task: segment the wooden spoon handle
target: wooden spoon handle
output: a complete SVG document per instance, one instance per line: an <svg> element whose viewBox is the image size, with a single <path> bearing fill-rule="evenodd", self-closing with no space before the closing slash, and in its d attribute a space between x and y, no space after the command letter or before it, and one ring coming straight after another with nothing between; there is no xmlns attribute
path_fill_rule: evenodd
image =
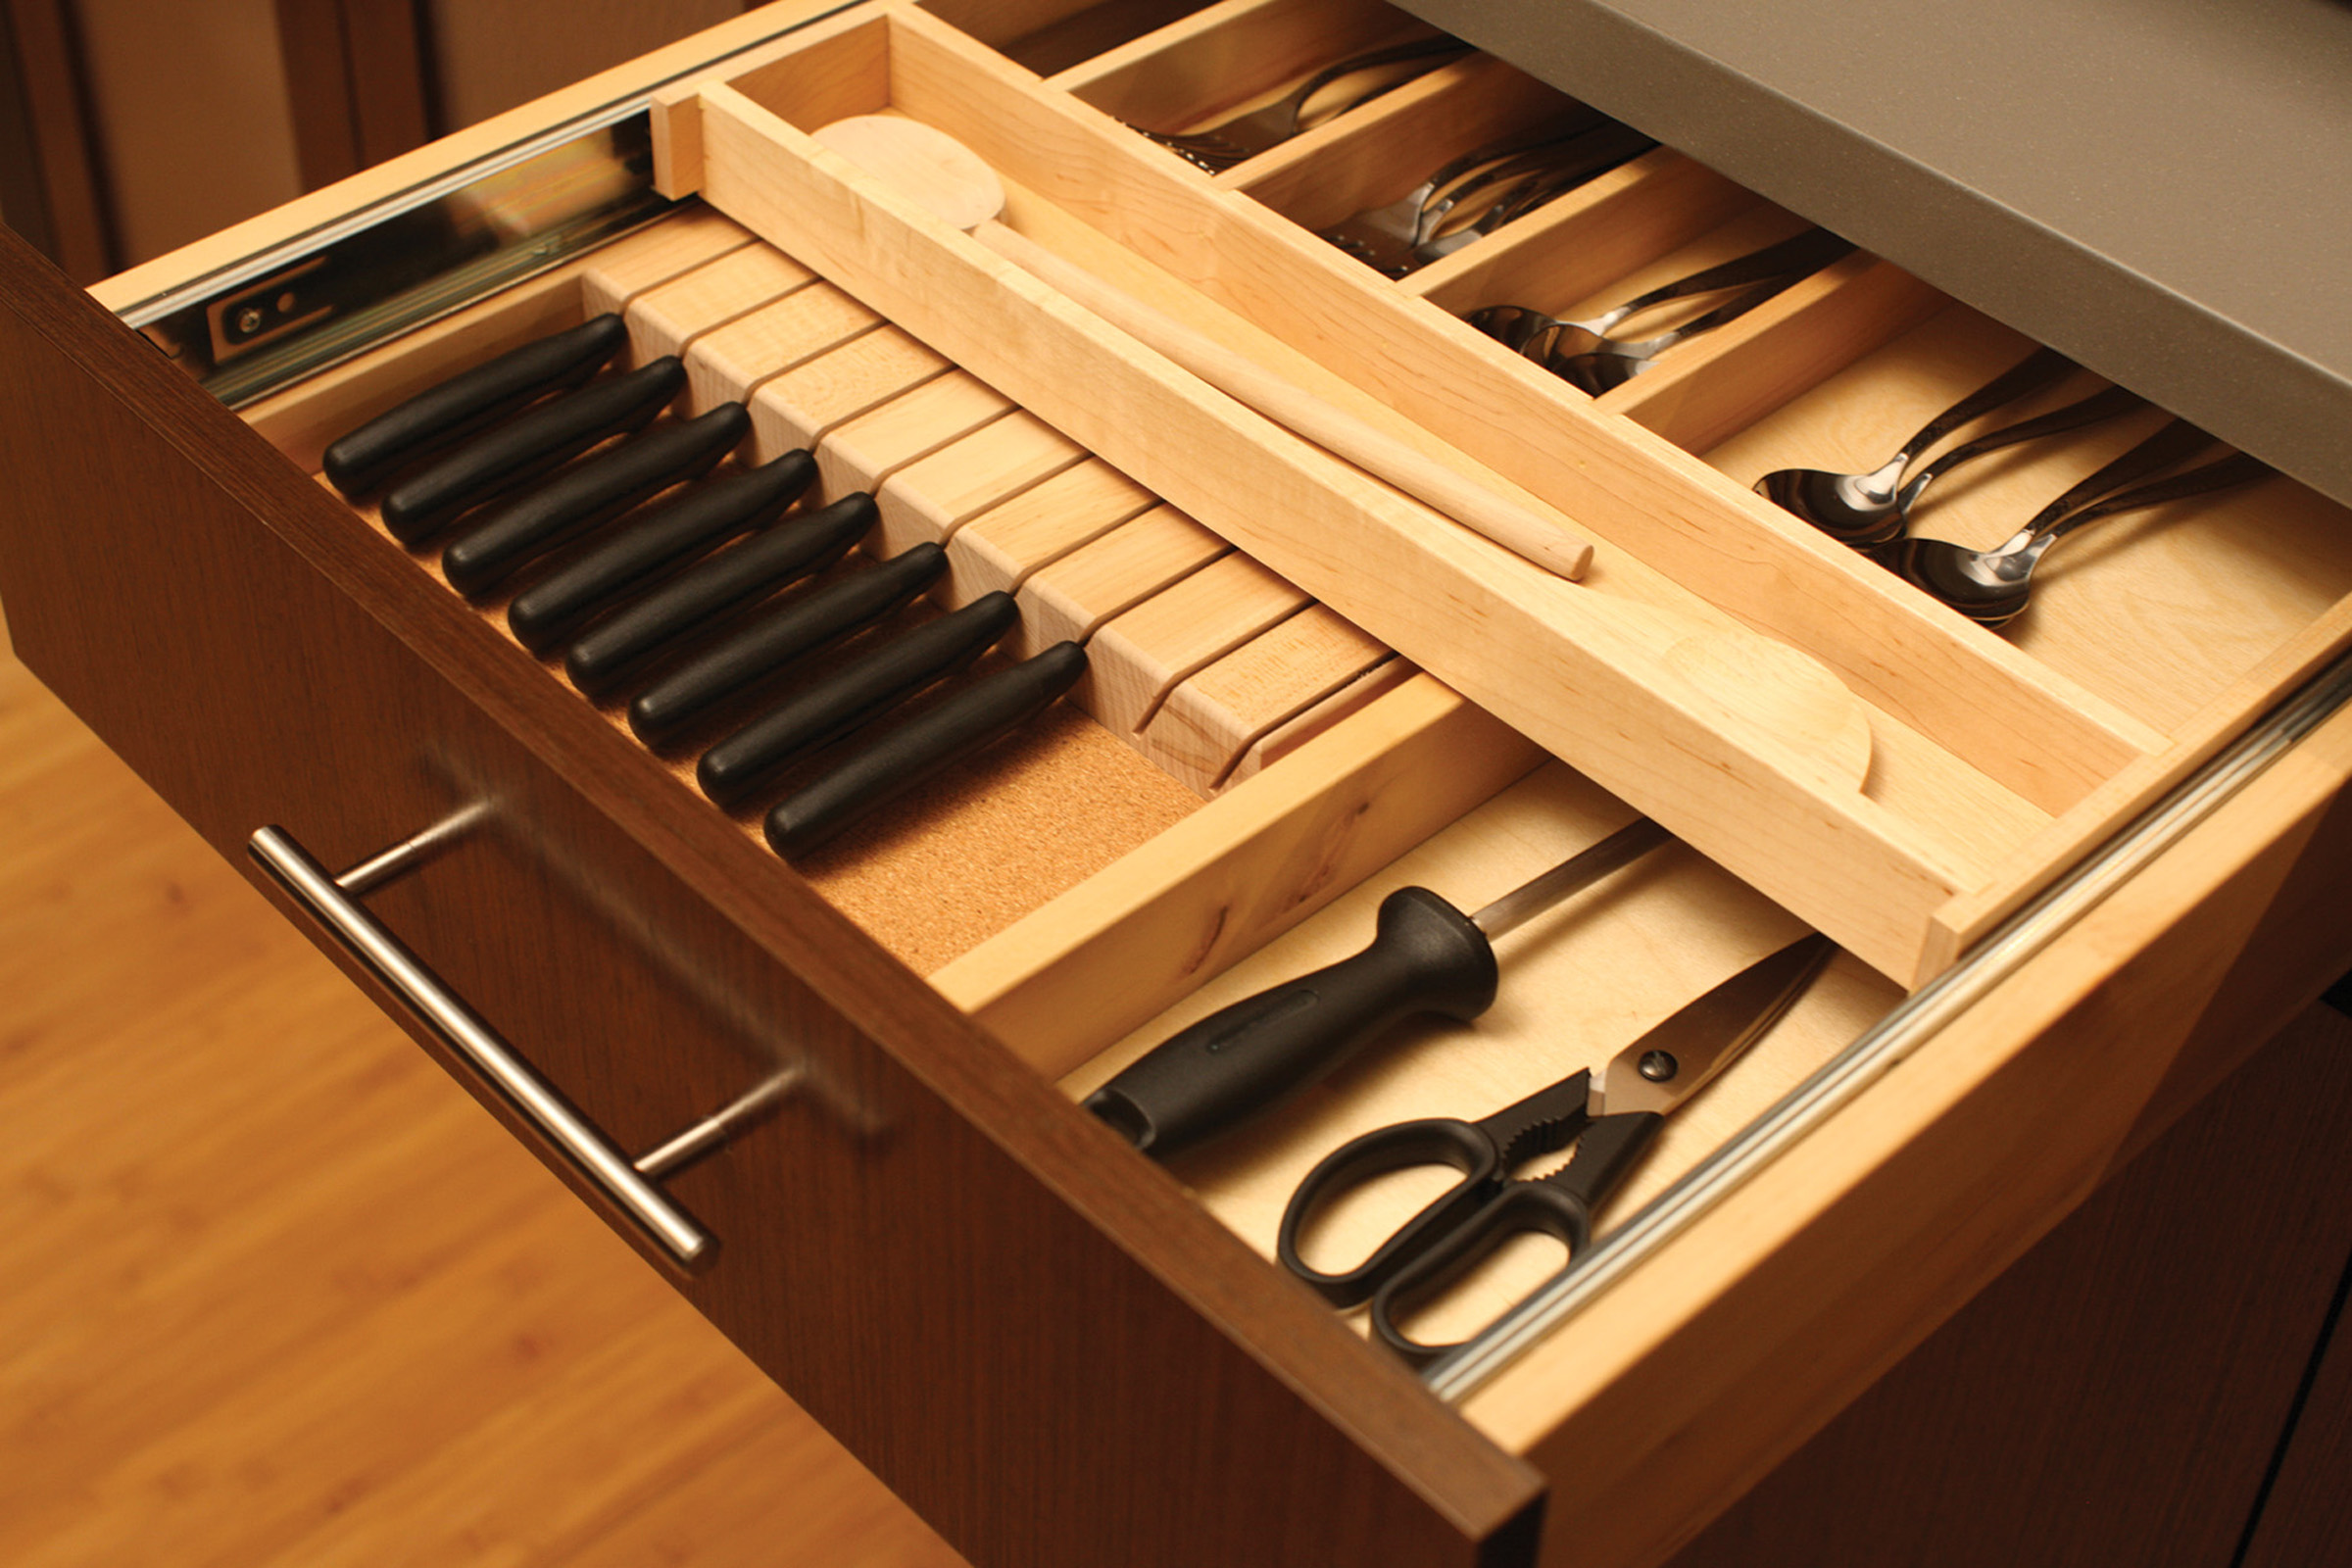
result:
<svg viewBox="0 0 2352 1568"><path fill-rule="evenodd" d="M1592 546L1557 521L1500 495L1263 368L999 222L988 221L971 230L982 243L1243 404L1384 480L1504 548L1569 580L1580 577L1591 562Z"/></svg>

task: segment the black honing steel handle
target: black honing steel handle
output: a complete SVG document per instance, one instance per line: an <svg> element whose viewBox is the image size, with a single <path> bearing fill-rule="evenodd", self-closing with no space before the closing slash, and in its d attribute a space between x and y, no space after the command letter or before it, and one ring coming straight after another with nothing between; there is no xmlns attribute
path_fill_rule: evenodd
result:
<svg viewBox="0 0 2352 1568"><path fill-rule="evenodd" d="M619 515L669 487L703 476L751 433L750 416L740 403L726 403L697 417L667 423L580 463L550 481L489 511L446 547L441 558L444 573L457 590L471 597L490 589L518 567L549 553L563 543Z"/></svg>
<svg viewBox="0 0 2352 1568"><path fill-rule="evenodd" d="M835 643L904 608L947 573L948 558L943 546L925 541L871 568L857 572L799 597L755 611L744 623L648 685L630 704L626 714L633 731L649 745L660 746L732 697L806 655Z"/></svg>
<svg viewBox="0 0 2352 1568"><path fill-rule="evenodd" d="M697 780L712 801L732 806L788 766L884 715L929 685L968 665L1019 622L1018 608L1011 594L999 591L986 594L959 610L895 635L818 682L793 695L709 750L698 763Z"/></svg>
<svg viewBox="0 0 2352 1568"><path fill-rule="evenodd" d="M415 545L462 510L542 474L609 437L642 427L674 399L686 382L681 362L667 355L636 370L604 378L549 401L477 437L403 479L384 496L379 511L386 527L404 544Z"/></svg>
<svg viewBox="0 0 2352 1568"><path fill-rule="evenodd" d="M1088 1097L1085 1106L1142 1150L1160 1159L1239 1125L1319 1080L1401 1018L1426 1013L1467 1022L1489 1008L1497 993L1498 970L1487 936L1449 904L1425 888L1406 887L1390 894L1379 907L1373 943L1347 959L1231 1004L1157 1045Z"/></svg>
<svg viewBox="0 0 2352 1568"><path fill-rule="evenodd" d="M816 463L807 449L797 449L756 468L702 485L615 530L515 596L508 611L509 625L520 642L535 654L545 654L596 611L671 564L700 556L735 534L766 526L803 495L818 474Z"/></svg>
<svg viewBox="0 0 2352 1568"><path fill-rule="evenodd" d="M576 687L592 698L601 698L618 687L665 649L744 604L829 566L871 529L879 514L871 494L859 492L774 526L710 558L599 619L573 640L565 652L565 670Z"/></svg>
<svg viewBox="0 0 2352 1568"><path fill-rule="evenodd" d="M1085 673L1088 659L1081 645L1065 641L1009 667L991 674L892 730L772 808L763 823L769 846L788 859L805 855L889 802L1028 721L1070 688Z"/></svg>
<svg viewBox="0 0 2352 1568"><path fill-rule="evenodd" d="M347 496L369 492L399 467L469 436L546 393L578 385L612 360L629 340L620 316L608 313L570 329L523 345L442 381L338 438L324 450L322 466L327 478Z"/></svg>

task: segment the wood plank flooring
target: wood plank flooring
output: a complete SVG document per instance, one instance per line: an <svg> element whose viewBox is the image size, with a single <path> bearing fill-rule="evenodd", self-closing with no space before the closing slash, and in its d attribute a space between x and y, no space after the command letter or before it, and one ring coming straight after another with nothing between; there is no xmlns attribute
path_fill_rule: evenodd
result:
<svg viewBox="0 0 2352 1568"><path fill-rule="evenodd" d="M169 1562L179 1568L318 1568L403 1563L511 1568L821 1563L846 1568L955 1568L958 1559L529 1158L13 660L0 655L0 1561L21 1568Z"/></svg>

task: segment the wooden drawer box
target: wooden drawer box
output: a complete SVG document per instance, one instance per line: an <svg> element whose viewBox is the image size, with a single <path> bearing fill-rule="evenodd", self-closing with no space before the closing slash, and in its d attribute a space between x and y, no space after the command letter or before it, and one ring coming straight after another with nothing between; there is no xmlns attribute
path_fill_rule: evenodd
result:
<svg viewBox="0 0 2352 1568"><path fill-rule="evenodd" d="M1769 467L1863 466L2027 345L1880 260L1849 256L1596 400L1504 352L1458 318L1504 299L1569 314L1803 226L1671 150L1650 152L1397 283L1312 233L1450 157L1564 108L1498 61L1460 59L1221 175L1196 170L1118 122L1177 130L1415 24L1381 5L870 4L836 14L789 0L80 295L7 251L0 584L22 657L797 1398L976 1562L1656 1563L2025 1248L2352 958L2329 904L2347 849L2334 801L2352 761L2336 661L2352 628L2352 538L2337 505L2281 477L2085 542L2009 639L1965 623L1747 491ZM748 398L755 459L813 440L827 496L877 487L877 555L944 539L954 564L941 602L1017 588L1021 651L1082 635L1094 663L1071 705L796 866L695 789L691 751L652 751L506 633L502 597L472 603L315 476L323 441L455 367L609 308L624 312L638 359L683 350L692 411ZM1847 951L1788 1022L1671 1124L1587 1268L1534 1310L1417 1378L1266 1260L1290 1186L1341 1138L1406 1115L1481 1113L1587 1063L1806 924ZM1358 945L1381 895L1417 880L1470 908L1641 810L1687 841L1505 943L1503 1002L1472 1029L1413 1030L1288 1113L1162 1170L1073 1102L1177 1024ZM291 267L489 166L637 114L670 209L650 223L230 411L130 331L196 302L267 298L302 338ZM1010 224L1460 466L1479 466L1565 512L1596 544L1584 583L1555 580L1253 418L807 137L832 119L890 110L947 128L1008 176ZM773 1099L725 1147L668 1176L653 1219L551 1141L528 1089L493 1087L415 1006L418 991L247 857L266 824L332 870L452 822L368 898L368 910L617 1150L645 1151L753 1091ZM2155 411L1953 488L1938 526L1982 539L2156 423ZM1449 1302L1467 1330L1525 1287L1508 1277Z"/></svg>

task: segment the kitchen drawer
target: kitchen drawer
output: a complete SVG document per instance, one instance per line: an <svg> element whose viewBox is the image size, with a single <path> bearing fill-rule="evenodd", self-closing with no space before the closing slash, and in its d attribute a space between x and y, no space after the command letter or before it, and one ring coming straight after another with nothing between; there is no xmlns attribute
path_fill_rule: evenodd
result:
<svg viewBox="0 0 2352 1568"><path fill-rule="evenodd" d="M1881 260L1852 255L1596 399L1503 352L1458 318L1501 298L1565 310L1804 226L1671 150L1651 151L1400 282L1363 268L1310 232L1402 185L1397 146L1432 164L1570 108L1494 60L1461 59L1223 174L1199 171L1117 122L1176 131L1414 24L1382 6L777 5L77 296L13 244L6 254L3 593L24 660L797 1398L976 1562L1655 1563L2042 1233L2352 958L2337 919L2352 720L2338 716L2352 555L2341 509L2285 478L2175 509L2081 550L2009 639L1964 622L1747 491L1770 466L1860 462L2028 345ZM695 788L692 745L654 751L507 633L502 593L472 601L315 476L327 438L459 366L617 306L639 359L684 350L688 412L748 395L755 461L815 434L824 498L878 484L877 554L946 539L945 604L1017 586L1026 620L1012 653L1085 634L1095 665L1068 705L793 864ZM1400 1116L1485 1111L1584 1065L1809 924L1848 950L1784 1024L1672 1122L1583 1269L1418 1378L1267 1261L1290 1186L1340 1139ZM1640 811L1685 840L1505 943L1503 1001L1470 1030L1412 1029L1278 1118L1158 1167L1074 1102L1173 1027L1361 943L1373 904L1412 880L1472 907ZM1431 451L1555 505L1595 542L1584 583L1559 582L1251 417L806 137L838 117L890 109L949 128L1009 176L1011 224ZM416 204L524 151L644 126L663 197L619 193L647 222L270 389L248 374L367 314L306 304L303 256L355 232L423 233ZM365 906L473 1016L430 1022L418 974L319 919L320 890L247 854L266 825L330 872L425 834ZM1984 536L2155 423L2155 412L1953 486L1941 521ZM494 1030L593 1132L566 1152L528 1085L492 1086L452 1043ZM743 1111L633 1200L596 1174L733 1105ZM1446 1302L1465 1333L1543 1274L1537 1258ZM220 304L262 311L248 355Z"/></svg>

